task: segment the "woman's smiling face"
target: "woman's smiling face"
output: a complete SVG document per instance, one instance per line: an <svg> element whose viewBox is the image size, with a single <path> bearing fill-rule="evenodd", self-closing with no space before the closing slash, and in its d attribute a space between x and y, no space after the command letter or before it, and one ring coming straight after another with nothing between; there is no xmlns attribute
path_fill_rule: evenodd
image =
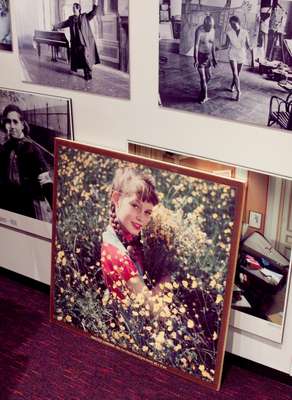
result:
<svg viewBox="0 0 292 400"><path fill-rule="evenodd" d="M116 210L116 214L119 221L123 228L128 232L133 235L138 235L145 226L150 222L152 211L154 207L152 203L145 201L140 200L136 194L128 195L121 194L116 192L113 198Z"/></svg>

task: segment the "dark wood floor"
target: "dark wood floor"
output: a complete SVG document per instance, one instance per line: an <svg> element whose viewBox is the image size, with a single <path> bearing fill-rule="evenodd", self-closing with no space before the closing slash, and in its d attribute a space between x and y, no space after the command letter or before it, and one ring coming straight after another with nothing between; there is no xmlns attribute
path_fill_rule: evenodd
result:
<svg viewBox="0 0 292 400"><path fill-rule="evenodd" d="M58 62L52 62L49 54L43 49L40 59L38 58L36 50L24 49L20 49L20 56L25 77L25 81L31 82L37 84L62 88L67 89L79 90L84 92L126 99L130 99L130 91L129 78L128 74L119 71L101 64L94 66L92 74L93 80L86 82L84 79L84 75L82 70L72 73L68 64L65 59L58 59Z"/></svg>
<svg viewBox="0 0 292 400"><path fill-rule="evenodd" d="M0 268L0 400L160 400L214 400L291 400L292 394L291 377L259 365L228 355L225 360L221 391L217 392L189 381L124 353L58 326L49 322L49 295L47 287Z"/></svg>
<svg viewBox="0 0 292 400"><path fill-rule="evenodd" d="M168 62L160 63L160 95L163 106L186 111L202 113L230 120L257 124L267 126L270 97L274 95L286 98L287 92L278 86L277 82L269 80L263 75L260 75L257 70L253 71L247 67L243 67L241 75L241 86L242 94L240 102L235 101L235 94L231 93L229 89L232 81L232 75L229 63L219 63L216 69L212 69L212 79L209 84L209 94L210 100L204 104L199 104L198 100L200 91L200 81L198 71L193 67L193 57L184 56L170 52L162 48L160 51L160 56L165 56Z"/></svg>

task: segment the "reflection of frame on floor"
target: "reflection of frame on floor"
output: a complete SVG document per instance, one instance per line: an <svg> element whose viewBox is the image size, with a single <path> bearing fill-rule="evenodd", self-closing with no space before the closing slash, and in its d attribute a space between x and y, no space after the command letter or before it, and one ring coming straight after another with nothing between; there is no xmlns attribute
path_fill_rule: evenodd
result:
<svg viewBox="0 0 292 400"><path fill-rule="evenodd" d="M292 60L289 50L288 40L292 38L291 21L292 5L291 1L282 0L279 7L271 11L270 22L267 27L268 33L262 33L263 26L260 22L260 1L247 2L243 0L226 2L217 0L205 2L183 0L180 18L180 35L178 39L160 38L159 43L160 50L159 57L168 60L165 64L160 63L159 83L160 106L205 114L231 120L278 128L279 129L292 130L291 98L286 97L291 93L290 87L292 82ZM203 24L206 15L213 17L215 23L214 38L214 46L218 65L213 69L211 53L209 58L194 68L194 44L195 33ZM240 32L247 32L253 52L245 51L245 46L242 46L242 59L234 53L235 45L227 50L225 46L227 37L232 37L233 30L230 23L231 17L238 17L241 21ZM263 36L265 36L267 48L263 49ZM204 41L200 50L205 54ZM278 23L277 28L273 24L276 19ZM273 103L269 103L273 96Z"/></svg>
<svg viewBox="0 0 292 400"><path fill-rule="evenodd" d="M287 240L290 236L289 230L291 210L289 210L292 193L292 182L279 177L274 177L253 171L247 171L232 166L152 147L129 142L129 152L141 156L169 162L223 176L227 174L232 177L239 176L246 177L248 188L245 204L242 234L243 239L240 245L240 254L237 271L233 299L233 308L241 312L239 318L233 315L232 324L236 327L277 342L281 342L285 317L287 298L290 279L289 260L291 252L291 245ZM254 218L250 219L251 214L261 218L261 223L257 220L257 226L254 226ZM265 248L269 248L269 253L265 252Z"/></svg>
<svg viewBox="0 0 292 400"><path fill-rule="evenodd" d="M73 131L71 107L71 100L66 98L51 96L45 96L33 93L0 88L0 142L1 146L0 159L0 172L1 194L0 204L1 212L1 223L8 226L40 236L50 237L51 233L53 168L54 158L54 137L62 137L68 139L73 139Z"/></svg>
<svg viewBox="0 0 292 400"><path fill-rule="evenodd" d="M116 347L191 379L217 389L220 385L227 328L245 185L241 182L189 169L139 157L92 147L57 139L56 145L55 185L55 209L53 233L52 290L52 320L80 330Z"/></svg>
<svg viewBox="0 0 292 400"><path fill-rule="evenodd" d="M37 3L33 0L23 0L16 10L19 53L23 74L23 81L28 82L67 89L81 90L86 92L122 98L129 98L129 69L128 0L120 0L112 2L97 1L97 5L91 0L80 1L81 9L79 17L79 23L75 26L73 13L79 12L78 8L73 10L74 1L61 2L57 0L45 0ZM31 14L32 6L36 12ZM80 30L75 27L80 26Z"/></svg>

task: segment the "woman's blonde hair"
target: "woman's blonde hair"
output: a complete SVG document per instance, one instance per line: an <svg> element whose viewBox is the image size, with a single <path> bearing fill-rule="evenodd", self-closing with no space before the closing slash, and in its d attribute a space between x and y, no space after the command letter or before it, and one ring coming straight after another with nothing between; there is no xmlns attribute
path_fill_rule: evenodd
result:
<svg viewBox="0 0 292 400"><path fill-rule="evenodd" d="M157 205L159 201L155 186L155 180L149 175L143 173L134 168L121 168L116 171L112 184L110 194L111 198L110 215L110 223L116 234L127 250L130 256L133 261L143 260L144 258L143 247L141 241L141 233L130 240L126 239L124 233L123 229L117 217L115 204L112 200L112 194L117 191L123 195L129 195L136 194L139 200L144 201Z"/></svg>
<svg viewBox="0 0 292 400"><path fill-rule="evenodd" d="M153 204L154 206L158 204L159 201L155 186L155 182L152 176L143 173L134 168L127 167L123 169L119 168L116 172L112 183L111 190L111 194L115 191L125 195L129 195L136 194L139 200L148 202Z"/></svg>

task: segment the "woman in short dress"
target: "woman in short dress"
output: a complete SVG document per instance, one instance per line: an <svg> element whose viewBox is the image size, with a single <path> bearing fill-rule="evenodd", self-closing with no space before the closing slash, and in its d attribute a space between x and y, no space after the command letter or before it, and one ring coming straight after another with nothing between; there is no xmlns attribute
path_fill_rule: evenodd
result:
<svg viewBox="0 0 292 400"><path fill-rule="evenodd" d="M246 50L247 48L251 50L248 33L247 31L241 27L241 23L239 17L233 15L229 20L230 25L232 29L227 32L227 38L225 46L222 48L229 48L229 59L233 77L230 89L233 93L235 89L237 93L236 100L239 101L241 93L240 80L240 73L243 65L246 61Z"/></svg>

